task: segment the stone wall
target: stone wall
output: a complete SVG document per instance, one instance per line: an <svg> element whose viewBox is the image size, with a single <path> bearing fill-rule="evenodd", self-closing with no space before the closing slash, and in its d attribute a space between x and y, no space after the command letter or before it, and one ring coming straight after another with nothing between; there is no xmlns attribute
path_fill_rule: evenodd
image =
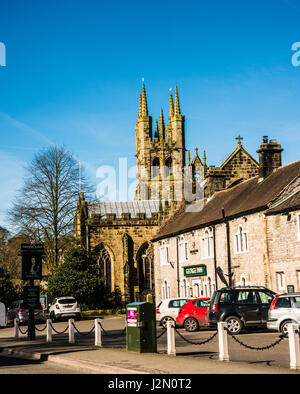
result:
<svg viewBox="0 0 300 394"><path fill-rule="evenodd" d="M287 291L287 285L293 285L295 290L296 291L300 291L300 247L299 224L299 218L300 210L285 214L278 214L267 217L268 223L268 228L267 237L269 248L269 257L271 269L271 285L275 291L281 293ZM280 288L278 281L277 273L283 273L284 287Z"/></svg>
<svg viewBox="0 0 300 394"><path fill-rule="evenodd" d="M131 293L133 290L133 286L139 285L138 280L138 264L137 257L140 250L152 238L159 228L160 220L159 215L157 214L150 218L146 218L142 215L138 218L124 217L119 219L114 217L114 215L107 215L107 219L100 219L97 215L93 215L87 222L88 226L88 231L89 249L93 250L102 244L109 253L111 262L111 280L112 290L118 285L123 295L125 291L125 274L124 269L127 261L130 267L130 279ZM126 233L128 246L129 250L125 251L123 238Z"/></svg>

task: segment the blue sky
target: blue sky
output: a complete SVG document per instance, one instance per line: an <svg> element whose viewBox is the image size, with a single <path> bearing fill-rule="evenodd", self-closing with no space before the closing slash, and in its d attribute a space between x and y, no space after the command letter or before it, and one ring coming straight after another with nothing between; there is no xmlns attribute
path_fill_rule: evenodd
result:
<svg viewBox="0 0 300 394"><path fill-rule="evenodd" d="M24 167L38 150L52 143L63 144L81 160L91 181L97 186L96 169L103 165L118 166L118 158L127 156L129 167L135 164L135 125L142 78L145 79L150 115L158 119L161 106L168 113L169 89L178 86L182 112L186 117L186 144L192 155L195 147L206 151L208 165L219 165L235 148L237 135L242 134L244 147L257 159L256 151L264 135L277 139L284 147L283 164L299 159L300 127L299 111L300 95L300 68L292 65L292 44L300 41L300 4L299 0L237 1L167 0L144 2L134 0L120 1L84 0L0 0L0 41L6 45L6 67L0 67L0 162L1 166L0 225L6 225L5 213L22 182Z"/></svg>

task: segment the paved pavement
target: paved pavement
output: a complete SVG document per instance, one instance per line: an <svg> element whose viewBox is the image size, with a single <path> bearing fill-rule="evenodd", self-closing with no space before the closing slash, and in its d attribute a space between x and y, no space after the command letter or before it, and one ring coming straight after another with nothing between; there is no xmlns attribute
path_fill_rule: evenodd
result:
<svg viewBox="0 0 300 394"><path fill-rule="evenodd" d="M143 354L127 351L125 348L97 347L89 343L84 344L80 343L72 344L68 344L68 337L60 335L53 336L53 343L47 343L45 339L45 333L41 333L37 332L36 340L30 341L23 335L19 339L12 337L12 330L5 329L11 336L0 334L0 354L23 358L28 358L45 362L56 363L74 368L78 368L79 373L84 370L88 370L100 374L111 374L124 375L135 374L139 375L152 374L242 374L299 374L300 372L286 368L242 362L231 361L227 362L219 361L217 357L213 358L208 358L206 354L199 353L198 357L194 357L187 355L171 356L162 351L155 354Z"/></svg>

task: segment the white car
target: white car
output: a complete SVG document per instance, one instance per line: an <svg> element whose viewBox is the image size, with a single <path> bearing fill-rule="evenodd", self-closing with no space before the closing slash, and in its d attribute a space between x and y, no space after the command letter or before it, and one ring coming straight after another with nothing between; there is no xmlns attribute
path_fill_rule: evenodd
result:
<svg viewBox="0 0 300 394"><path fill-rule="evenodd" d="M180 297L179 298L175 298L162 300L159 304L156 309L156 321L160 323L163 327L166 327L167 321L170 320L175 322L176 324L176 319L180 308L186 304L190 299L191 298Z"/></svg>
<svg viewBox="0 0 300 394"><path fill-rule="evenodd" d="M65 297L60 297L56 298L50 306L49 309L49 316L50 318L53 322L58 319L61 318L70 317L79 318L81 313L80 306L74 297L67 296Z"/></svg>
<svg viewBox="0 0 300 394"><path fill-rule="evenodd" d="M267 328L273 330L281 332L284 336L288 336L288 324L293 323L300 324L300 293L287 293L285 294L281 294L276 296L273 301L269 309L268 313Z"/></svg>

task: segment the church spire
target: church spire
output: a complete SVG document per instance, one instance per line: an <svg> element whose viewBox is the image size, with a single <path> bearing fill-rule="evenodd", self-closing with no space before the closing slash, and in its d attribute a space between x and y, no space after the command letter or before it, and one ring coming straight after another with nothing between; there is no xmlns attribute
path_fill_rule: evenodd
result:
<svg viewBox="0 0 300 394"><path fill-rule="evenodd" d="M206 166L206 153L204 149L203 154L203 166Z"/></svg>
<svg viewBox="0 0 300 394"><path fill-rule="evenodd" d="M148 116L148 112L147 101L146 94L145 85L143 82L142 95L142 116Z"/></svg>
<svg viewBox="0 0 300 394"><path fill-rule="evenodd" d="M170 94L170 99L169 112L169 116L171 119L174 115L174 109L173 98L172 94Z"/></svg>
<svg viewBox="0 0 300 394"><path fill-rule="evenodd" d="M188 161L188 166L192 165L191 164L190 159L190 150L187 151L188 153L187 157Z"/></svg>
<svg viewBox="0 0 300 394"><path fill-rule="evenodd" d="M139 106L138 117L142 116L142 96L140 93L139 100Z"/></svg>
<svg viewBox="0 0 300 394"><path fill-rule="evenodd" d="M175 109L175 115L179 115L181 114L180 109L179 98L177 85L175 88L175 106L174 111Z"/></svg>
<svg viewBox="0 0 300 394"><path fill-rule="evenodd" d="M159 139L159 135L158 124L157 120L155 120L155 129L154 138L155 138Z"/></svg>
<svg viewBox="0 0 300 394"><path fill-rule="evenodd" d="M159 136L161 141L165 140L164 139L164 129L165 131L164 123L163 112L162 107L160 113L159 130Z"/></svg>

